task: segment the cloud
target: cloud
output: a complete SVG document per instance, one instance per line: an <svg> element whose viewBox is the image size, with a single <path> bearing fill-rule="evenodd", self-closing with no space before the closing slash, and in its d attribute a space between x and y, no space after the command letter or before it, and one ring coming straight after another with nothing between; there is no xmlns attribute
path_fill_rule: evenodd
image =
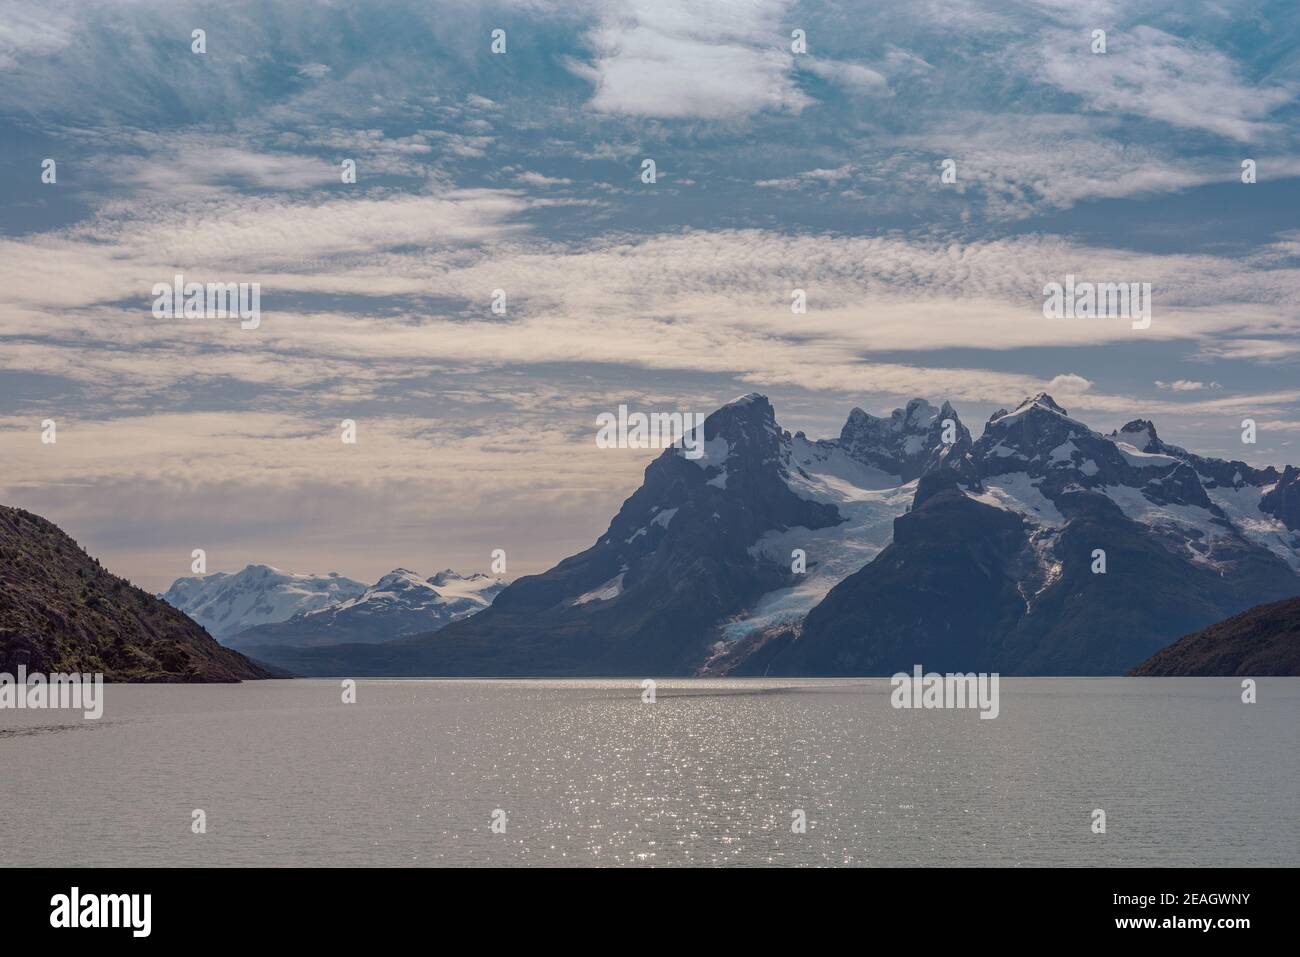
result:
<svg viewBox="0 0 1300 957"><path fill-rule="evenodd" d="M813 169L801 172L789 177L756 181L755 185L761 188L798 189L808 186L821 187L841 182L852 177L856 169L851 163L834 168Z"/></svg>
<svg viewBox="0 0 1300 957"><path fill-rule="evenodd" d="M302 190L340 181L340 167L319 158L287 153L270 153L240 146L227 145L230 138L204 134L177 134L167 137L146 133L138 133L130 138L130 144L145 152L139 156L115 156L110 163L98 164L105 177L131 189L170 194L174 197L198 196L236 187L249 189Z"/></svg>
<svg viewBox="0 0 1300 957"><path fill-rule="evenodd" d="M787 5L783 0L754 0L742 4L717 0L632 0L611 5L584 38L594 54L591 63L569 59L570 70L595 85L589 107L600 113L655 117L720 119L742 117L763 111L798 112L813 102L795 86L791 73L794 58L788 46L778 46Z"/></svg>
<svg viewBox="0 0 1300 957"><path fill-rule="evenodd" d="M15 70L22 59L47 57L72 45L77 22L73 16L63 11L52 10L7 0L0 4L0 71Z"/></svg>
<svg viewBox="0 0 1300 957"><path fill-rule="evenodd" d="M513 219L531 205L518 191L433 189L421 195L394 191L333 198L315 196L299 202L280 197L226 194L208 201L177 205L170 201L125 204L74 228L18 241L0 239L0 275L10 284L0 292L0 302L37 308L72 308L144 297L151 286L181 268L206 281L217 275L225 282L300 270L297 280L285 277L281 287L306 291L347 291L362 295L429 290L428 283L411 277L395 283L383 279L383 262L372 258L388 250L417 245L425 249L468 246L526 228ZM334 274L329 261L340 258L353 262L353 269Z"/></svg>
<svg viewBox="0 0 1300 957"><path fill-rule="evenodd" d="M443 149L451 155L463 158L480 158L486 155L486 151L493 143L494 137L486 135L474 135L438 130L429 130L426 135L439 142Z"/></svg>
<svg viewBox="0 0 1300 957"><path fill-rule="evenodd" d="M1056 375L1048 384L1049 390L1069 394L1085 392L1092 388L1094 383L1086 378L1074 373Z"/></svg>
<svg viewBox="0 0 1300 957"><path fill-rule="evenodd" d="M532 171L523 171L515 176L516 180L526 185L540 187L571 185L574 181L568 178L551 177Z"/></svg>
<svg viewBox="0 0 1300 957"><path fill-rule="evenodd" d="M885 76L876 70L861 64L806 56L799 59L798 64L800 68L808 71L851 92L857 93L880 94L888 92L888 84Z"/></svg>
<svg viewBox="0 0 1300 957"><path fill-rule="evenodd" d="M524 218L551 203L513 190L456 190L434 185L421 195L382 190L291 198L229 195L183 205L124 203L79 226L0 244L0 335L9 339L0 367L59 374L101 389L141 390L142 400L198 376L288 391L343 380L371 395L412 364L456 368L534 368L563 362L732 377L748 382L854 394L867 382L884 393L920 394L938 390L955 399L995 403L1045 387L1038 376L879 357L963 349L984 351L1185 341L1212 344L1296 333L1300 320L1279 307L1300 298L1300 271L1272 258L1157 255L1082 246L1059 238L1030 236L961 244L918 239L719 229L565 242L544 239ZM264 326L253 335L221 321L157 322L148 314L149 289L178 270L199 281L259 281L263 288ZM1139 333L1125 321L1048 321L1041 316L1042 286L1067 274L1104 280L1149 281L1157 291L1154 323ZM1105 402L1083 376L1069 372L1052 381ZM487 307L493 288L508 292L508 315L495 318ZM789 295L795 287L807 291L809 312L792 318ZM362 297L345 305L318 304L321 297Z"/></svg>
<svg viewBox="0 0 1300 957"><path fill-rule="evenodd" d="M1294 99L1296 88L1282 85L1257 86L1243 80L1235 61L1207 44L1177 37L1150 26L1137 26L1128 31L1108 33L1108 53L1091 54L1086 37L1078 30L1050 31L1039 46L1039 67L1043 78L1063 90L1078 95L1090 109L1100 112L1118 111L1152 118L1180 127L1205 130L1240 141L1251 141L1274 127L1266 119L1271 112Z"/></svg>
<svg viewBox="0 0 1300 957"><path fill-rule="evenodd" d="M1222 387L1216 382L1206 383L1199 381L1181 379L1170 382L1156 380L1154 384L1161 390L1171 390L1177 392L1185 392L1200 391L1206 389L1217 389Z"/></svg>
<svg viewBox="0 0 1300 957"><path fill-rule="evenodd" d="M887 180L913 197L934 193L936 155L956 159L958 180L953 188L969 202L982 201L984 213L995 218L1017 219L1095 199L1139 197L1176 192L1216 182L1239 182L1240 167L1217 156L1172 155L1167 147L1120 141L1121 125L1117 119L1054 113L1028 113L1015 116L977 112L956 112L894 139L892 151L872 161L872 142L858 143L860 175L864 182ZM1300 175L1300 159L1272 155L1259 161L1273 179Z"/></svg>
<svg viewBox="0 0 1300 957"><path fill-rule="evenodd" d="M1263 362L1274 362L1285 361L1300 355L1300 342L1292 338L1283 339L1249 338L1228 338L1216 341L1212 340L1201 342L1197 358L1206 359L1222 359L1253 360Z"/></svg>

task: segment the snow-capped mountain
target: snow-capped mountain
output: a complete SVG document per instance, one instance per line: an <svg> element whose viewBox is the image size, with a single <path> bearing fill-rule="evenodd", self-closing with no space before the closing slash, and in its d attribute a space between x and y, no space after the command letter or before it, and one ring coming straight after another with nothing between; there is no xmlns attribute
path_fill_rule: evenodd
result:
<svg viewBox="0 0 1300 957"><path fill-rule="evenodd" d="M426 638L420 636L371 649L327 649L276 662L306 673L511 674L692 674L712 660L724 661L729 648L798 621L837 582L860 567L889 542L893 520L911 504L918 475L968 451L971 438L951 408L916 400L884 420L854 409L838 439L815 440L779 429L769 400L753 393L721 407L704 421L704 456L688 459L681 448L667 449L646 468L644 485L627 500L594 546L540 575L520 579L504 590L488 611ZM793 549L806 552L807 573L792 572Z"/></svg>
<svg viewBox="0 0 1300 957"><path fill-rule="evenodd" d="M836 584L877 555L891 540L894 520L911 506L919 476L965 454L971 447L971 436L951 406L945 402L940 410L918 397L883 420L853 408L838 440L809 440L802 431L782 439L782 463L786 484L801 498L835 507L842 520L819 530L801 526L765 532L749 549L776 564L791 565L793 550L802 549L807 557L808 567L789 587L775 589L725 624L715 650L724 662L733 642L797 622ZM944 444L945 423L949 423L953 442Z"/></svg>
<svg viewBox="0 0 1300 957"><path fill-rule="evenodd" d="M946 401L939 410L923 399L917 398L910 401L905 408L894 410L888 419L877 418L856 407L852 410L837 442L822 441L815 444L824 449L839 447L851 459L907 481L916 479L926 472L938 467L949 458L964 454L971 446L970 436L952 406ZM953 430L952 438L945 443L944 434L946 423ZM796 433L796 439L803 438L803 433Z"/></svg>
<svg viewBox="0 0 1300 957"><path fill-rule="evenodd" d="M367 588L364 584L333 573L323 576L302 575L285 572L265 564L252 564L235 574L221 573L177 579L161 598L202 625L215 637L223 639L260 624L284 621L297 614L316 610L360 595Z"/></svg>
<svg viewBox="0 0 1300 957"><path fill-rule="evenodd" d="M1205 458L1159 441L1154 424L1137 419L1104 437L1071 417L1048 396L1043 393L1025 401L1015 412L994 414L969 459L975 471L967 490L980 501L1020 511L1038 526L1045 546L1066 523L1054 505L1064 493L1084 491L1106 496L1127 518L1142 525L1189 561L1226 573L1251 547L1270 552L1294 571L1300 572L1300 515L1288 514L1284 504L1295 501L1295 474L1287 479L1274 468L1258 469L1245 464Z"/></svg>
<svg viewBox="0 0 1300 957"><path fill-rule="evenodd" d="M453 621L473 615L488 607L506 582L478 573L463 577L449 568L426 580L405 568L396 568L359 594L320 608L304 611L286 621L257 625L229 638L226 643L274 664L280 649L349 642L378 643L417 633L434 631Z"/></svg>
<svg viewBox="0 0 1300 957"><path fill-rule="evenodd" d="M884 419L854 409L837 438L817 440L782 430L766 397L751 394L718 409L704 421L704 456L688 460L679 447L663 451L594 545L544 573L515 581L483 613L428 634L379 645L289 649L276 663L300 673L475 675L886 674L913 667L1049 674L1120 674L1169 641L1256 604L1300 593L1300 473L1204 458L1161 442L1150 423L1139 419L1108 435L1094 431L1042 393L992 416L975 442L950 405L914 400ZM796 548L806 555L806 572L792 568ZM1105 551L1106 571L1094 575L1097 549Z"/></svg>
<svg viewBox="0 0 1300 957"><path fill-rule="evenodd" d="M764 665L774 674L889 674L921 663L936 670L995 670L1015 674L1120 674L1179 636L1250 607L1300 593L1300 522L1295 511L1297 473L1205 458L1160 442L1152 423L1139 419L1106 436L1090 429L1043 393L1008 411L995 412L969 453L923 476L911 511L895 523L894 540L875 560L837 585Z"/></svg>

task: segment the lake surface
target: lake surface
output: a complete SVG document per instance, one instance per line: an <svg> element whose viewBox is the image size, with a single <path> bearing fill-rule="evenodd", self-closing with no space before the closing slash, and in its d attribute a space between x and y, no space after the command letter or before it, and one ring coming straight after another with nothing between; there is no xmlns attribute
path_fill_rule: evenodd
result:
<svg viewBox="0 0 1300 957"><path fill-rule="evenodd" d="M339 680L253 682L231 686L107 686L104 718L91 722L72 712L0 711L0 865L785 865L924 866L1041 865L1300 865L1300 679L1259 679L1257 704L1242 704L1239 679L1021 679L1002 679L1000 717L981 721L976 711L899 711L890 706L888 680L663 680L655 704L642 704L639 681L361 680L355 705L342 704ZM206 811L207 833L191 834L192 810ZM1106 834L1089 829L1095 807L1106 811ZM793 810L806 812L807 833L791 833ZM490 828L495 810L505 811L505 834Z"/></svg>

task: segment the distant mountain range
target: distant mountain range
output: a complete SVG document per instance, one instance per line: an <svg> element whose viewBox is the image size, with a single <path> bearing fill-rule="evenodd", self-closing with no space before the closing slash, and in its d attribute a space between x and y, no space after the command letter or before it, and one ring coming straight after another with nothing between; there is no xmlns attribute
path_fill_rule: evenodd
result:
<svg viewBox="0 0 1300 957"><path fill-rule="evenodd" d="M23 510L0 506L0 671L13 675L21 664L31 673L101 673L109 681L234 681L271 676L267 670L219 643L193 620L156 597L111 574L53 523Z"/></svg>
<svg viewBox="0 0 1300 957"><path fill-rule="evenodd" d="M917 399L883 419L854 408L837 439L814 440L780 429L768 399L752 393L715 411L704 423L704 456L689 460L680 448L666 450L646 468L644 481L591 548L503 589L488 609L434 631L376 644L357 641L284 649L276 663L302 674L502 675L647 675L666 674L881 675L922 665L937 670L996 670L1006 674L1122 674L1174 639L1255 605L1300 594L1300 471L1205 458L1161 441L1150 421L1135 420L1108 435L1091 430L1044 393L994 414L974 441L952 407ZM798 570L796 548L806 554L806 572Z"/></svg>
<svg viewBox="0 0 1300 957"><path fill-rule="evenodd" d="M321 609L361 595L366 589L365 584L331 573L325 576L302 575L285 572L266 564L250 564L238 573L231 574L219 572L208 575L180 578L160 597L198 622L221 640L262 624L283 622L296 615Z"/></svg>
<svg viewBox="0 0 1300 957"><path fill-rule="evenodd" d="M162 597L220 636L224 644L274 665L283 649L352 642L378 643L413 634L431 632L451 622L485 609L506 583L483 574L463 576L448 568L426 580L406 569L397 568L369 586L335 574L317 577L284 572L267 565L249 565L238 573L179 578Z"/></svg>

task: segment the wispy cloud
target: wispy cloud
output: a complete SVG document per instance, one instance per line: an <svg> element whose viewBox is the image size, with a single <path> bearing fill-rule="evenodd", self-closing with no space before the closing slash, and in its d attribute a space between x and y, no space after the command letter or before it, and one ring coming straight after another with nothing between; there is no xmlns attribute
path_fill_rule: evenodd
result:
<svg viewBox="0 0 1300 957"><path fill-rule="evenodd" d="M1230 57L1204 43L1183 39L1149 26L1140 25L1126 31L1111 31L1106 54L1091 53L1085 32L1076 29L1055 31L1044 37L1038 50L1043 76L1063 90L1077 95L1095 112L1126 112L1186 128L1205 130L1240 141L1249 141L1273 127L1267 119L1272 111L1294 99L1297 87L1274 84L1258 85L1245 80Z"/></svg>

